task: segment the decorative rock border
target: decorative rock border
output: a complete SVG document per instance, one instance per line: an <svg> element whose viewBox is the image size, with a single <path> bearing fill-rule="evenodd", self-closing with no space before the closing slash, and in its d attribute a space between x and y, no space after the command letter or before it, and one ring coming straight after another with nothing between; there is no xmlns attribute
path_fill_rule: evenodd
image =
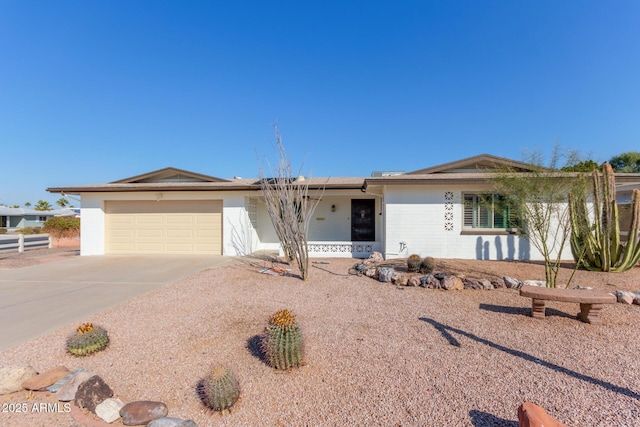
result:
<svg viewBox="0 0 640 427"><path fill-rule="evenodd" d="M355 275L364 275L382 282L391 283L399 287L422 287L428 289L459 290L465 289L484 290L491 290L500 288L519 289L524 285L545 287L547 282L538 280L529 280L521 281L512 277L504 276L502 281L498 280L476 279L442 273L428 274L421 274L402 272L396 270L389 264L384 263L382 256L379 252L373 252L369 258L353 265L348 272ZM634 292L619 290L611 294L616 296L618 303L633 304L640 305L640 291ZM576 289L583 288L577 285Z"/></svg>
<svg viewBox="0 0 640 427"><path fill-rule="evenodd" d="M198 427L194 421L168 417L168 406L162 402L144 401L136 401L125 404L119 399L113 397L114 393L101 377L88 372L82 368L75 369L72 373L67 367L61 366L39 374L30 365L16 365L0 368L0 394L8 394L25 390L36 392L47 391L54 394L58 401L63 402L64 412L68 412L75 421L87 427L101 427L110 426L120 418L123 425L134 426L141 425L155 427Z"/></svg>

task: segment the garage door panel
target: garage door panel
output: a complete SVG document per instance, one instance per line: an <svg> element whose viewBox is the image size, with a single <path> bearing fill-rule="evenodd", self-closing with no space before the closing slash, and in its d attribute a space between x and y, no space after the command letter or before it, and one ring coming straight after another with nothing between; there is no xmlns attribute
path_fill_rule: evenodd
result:
<svg viewBox="0 0 640 427"><path fill-rule="evenodd" d="M144 239L145 238L162 238L164 233L163 234L163 230L157 229L139 229L135 232L136 237Z"/></svg>
<svg viewBox="0 0 640 427"><path fill-rule="evenodd" d="M186 243L174 243L168 242L167 245L167 250L173 253L192 253L196 250L195 249L194 245Z"/></svg>
<svg viewBox="0 0 640 427"><path fill-rule="evenodd" d="M154 243L148 242L150 243L142 242L138 242L135 244L135 248L136 252L153 253L162 253L163 249L163 244L161 243Z"/></svg>
<svg viewBox="0 0 640 427"><path fill-rule="evenodd" d="M201 216L197 216L196 219L197 224L210 224L213 226L218 226L219 228L220 224L215 217L208 216L202 215Z"/></svg>
<svg viewBox="0 0 640 427"><path fill-rule="evenodd" d="M167 224L186 224L190 225L193 224L194 220L193 216L187 215L168 215L167 214L166 219Z"/></svg>
<svg viewBox="0 0 640 427"><path fill-rule="evenodd" d="M220 233L215 230L197 230L196 235L197 239L209 239L209 238L214 240L220 238Z"/></svg>
<svg viewBox="0 0 640 427"><path fill-rule="evenodd" d="M132 215L117 215L111 219L113 225L127 225L134 224L135 222L135 217Z"/></svg>
<svg viewBox="0 0 640 427"><path fill-rule="evenodd" d="M128 229L115 229L117 230L112 230L111 235L112 239L126 239L128 240L135 236L134 235L134 230Z"/></svg>
<svg viewBox="0 0 640 427"><path fill-rule="evenodd" d="M135 248L133 244L129 242L111 242L111 246L113 250L123 252L133 252Z"/></svg>
<svg viewBox="0 0 640 427"><path fill-rule="evenodd" d="M136 225L143 227L156 226L160 225L164 223L164 218L160 215L137 215L135 221Z"/></svg>
<svg viewBox="0 0 640 427"><path fill-rule="evenodd" d="M215 201L109 201L105 202L106 222L106 253L114 253L219 254L222 254L222 201Z"/></svg>
<svg viewBox="0 0 640 427"><path fill-rule="evenodd" d="M167 230L165 235L169 238L186 238L190 239L194 237L194 230L190 229L186 229L180 230L175 229L173 230Z"/></svg>

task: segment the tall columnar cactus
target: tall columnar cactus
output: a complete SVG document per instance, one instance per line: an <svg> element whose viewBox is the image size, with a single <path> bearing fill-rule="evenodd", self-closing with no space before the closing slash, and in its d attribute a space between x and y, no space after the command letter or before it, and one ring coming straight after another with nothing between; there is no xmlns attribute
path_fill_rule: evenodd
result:
<svg viewBox="0 0 640 427"><path fill-rule="evenodd" d="M85 356L105 349L109 343L109 338L106 330L99 326L95 326L90 323L86 323L77 328L75 333L67 339L66 347L68 352L76 356Z"/></svg>
<svg viewBox="0 0 640 427"><path fill-rule="evenodd" d="M413 254L408 257L407 262L407 266L408 272L417 272L419 271L422 260L420 256L416 254Z"/></svg>
<svg viewBox="0 0 640 427"><path fill-rule="evenodd" d="M261 342L261 346L268 364L274 368L284 370L302 365L304 353L302 332L297 322L295 315L287 310L280 310L270 318Z"/></svg>
<svg viewBox="0 0 640 427"><path fill-rule="evenodd" d="M572 226L571 247L574 258L590 271L618 272L630 269L640 260L640 244L638 236L640 227L640 190L633 190L631 204L631 222L626 243L621 245L618 209L616 201L615 178L611 164L604 163L602 178L597 170L593 172L593 223L589 215L586 194L580 193L570 194L569 201L571 225Z"/></svg>
<svg viewBox="0 0 640 427"><path fill-rule="evenodd" d="M209 374L200 382L199 387L200 398L205 405L216 411L222 411L228 409L236 403L240 395L240 389L238 380L232 369L224 365L219 364L213 366Z"/></svg>

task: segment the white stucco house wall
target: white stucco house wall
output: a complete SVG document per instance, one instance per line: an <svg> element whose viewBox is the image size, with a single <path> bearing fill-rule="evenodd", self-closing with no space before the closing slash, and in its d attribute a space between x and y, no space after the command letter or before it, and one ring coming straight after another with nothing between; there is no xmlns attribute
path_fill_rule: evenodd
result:
<svg viewBox="0 0 640 427"><path fill-rule="evenodd" d="M525 173L532 168L527 164L485 154L412 172L359 178L306 178L305 183L309 185L309 196L319 201L311 221L308 238L311 257L366 257L373 251L381 251L386 258L405 257L412 253L439 258L542 260L541 254L499 213L489 213L476 202L478 198L493 194L489 176L492 168L506 166ZM50 188L49 192L79 195L81 199L81 255L130 254L143 253L178 254L244 255L261 250L279 250L279 243L265 207L258 179L223 179L170 167L109 183ZM615 177L620 185L640 184L640 174L620 174ZM562 258L572 260L568 247Z"/></svg>

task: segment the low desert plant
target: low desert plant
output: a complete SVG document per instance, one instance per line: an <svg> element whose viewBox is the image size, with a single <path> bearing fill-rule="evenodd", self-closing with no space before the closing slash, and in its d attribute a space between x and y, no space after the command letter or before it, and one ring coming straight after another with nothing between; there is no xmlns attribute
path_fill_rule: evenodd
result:
<svg viewBox="0 0 640 427"><path fill-rule="evenodd" d="M0 228L0 234L5 234L7 233L7 229L5 228Z"/></svg>
<svg viewBox="0 0 640 427"><path fill-rule="evenodd" d="M420 256L416 254L413 254L408 257L407 262L407 266L408 272L418 272L420 268L421 262L422 261Z"/></svg>
<svg viewBox="0 0 640 427"><path fill-rule="evenodd" d="M272 368L284 370L302 365L304 353L302 332L297 322L295 315L288 310L281 310L270 317L269 321L261 341L261 346L266 361Z"/></svg>
<svg viewBox="0 0 640 427"><path fill-rule="evenodd" d="M40 234L42 231L41 227L24 227L20 229L16 229L15 232L21 234Z"/></svg>
<svg viewBox="0 0 640 427"><path fill-rule="evenodd" d="M228 367L221 364L217 364L212 367L209 373L199 384L199 392L202 402L208 407L216 411L222 411L228 409L236 403L240 395L240 389L238 380L234 372Z"/></svg>
<svg viewBox="0 0 640 427"><path fill-rule="evenodd" d="M99 326L95 326L91 323L85 323L76 329L75 333L67 339L66 347L69 353L76 356L85 356L105 349L109 344L109 338L106 330Z"/></svg>
<svg viewBox="0 0 640 427"><path fill-rule="evenodd" d="M79 235L80 231L80 219L71 217L52 217L45 222L43 230L48 233L53 237L57 239L68 237L75 237Z"/></svg>
<svg viewBox="0 0 640 427"><path fill-rule="evenodd" d="M433 272L435 268L435 259L432 257L425 257L422 261L420 265L420 272L424 274L429 274Z"/></svg>

